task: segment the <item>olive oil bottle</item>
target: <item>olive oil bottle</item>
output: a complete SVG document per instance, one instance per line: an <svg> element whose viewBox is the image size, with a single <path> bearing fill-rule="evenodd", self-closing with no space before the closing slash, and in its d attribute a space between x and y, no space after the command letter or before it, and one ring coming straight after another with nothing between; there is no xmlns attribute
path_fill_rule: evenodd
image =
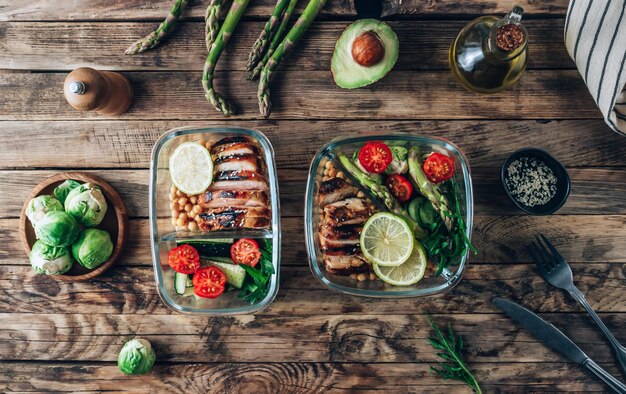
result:
<svg viewBox="0 0 626 394"><path fill-rule="evenodd" d="M509 14L502 18L494 16L483 16L472 21L463 28L452 43L449 54L450 67L453 73L467 89L481 93L495 93L514 85L522 75L526 66L528 37L526 29L520 22L524 11L521 7L515 6Z"/></svg>

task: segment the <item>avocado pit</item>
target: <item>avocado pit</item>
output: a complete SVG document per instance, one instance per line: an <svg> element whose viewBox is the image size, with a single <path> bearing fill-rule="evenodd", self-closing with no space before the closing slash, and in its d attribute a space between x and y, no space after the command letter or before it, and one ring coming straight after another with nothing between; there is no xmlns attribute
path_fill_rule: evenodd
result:
<svg viewBox="0 0 626 394"><path fill-rule="evenodd" d="M374 33L370 31L366 31L357 37L353 41L351 53L354 60L356 62L362 66L369 67L376 65L383 59L385 52L384 46L380 38Z"/></svg>

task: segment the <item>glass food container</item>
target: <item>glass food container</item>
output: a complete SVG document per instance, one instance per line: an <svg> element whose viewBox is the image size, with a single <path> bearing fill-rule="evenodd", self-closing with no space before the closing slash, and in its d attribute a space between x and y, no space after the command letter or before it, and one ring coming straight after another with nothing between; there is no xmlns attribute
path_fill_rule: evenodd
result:
<svg viewBox="0 0 626 394"><path fill-rule="evenodd" d="M198 128L184 127L171 130L160 137L153 147L151 158L150 175L150 232L154 272L158 292L165 305L179 312L194 314L213 315L224 315L247 314L257 312L268 306L274 299L278 291L280 260L280 218L278 185L273 148L269 141L261 132L244 128L222 127ZM171 154L183 142L203 140L214 143L223 138L240 137L248 137L261 148L261 155L267 169L267 176L271 214L269 229L231 229L208 232L194 231L177 231L171 220L170 196L171 180L168 167ZM269 290L266 296L256 304L251 305L238 297L239 291L233 289L214 299L178 295L174 288L174 273L167 261L169 250L176 246L176 241L195 240L202 239L211 240L251 238L272 243L272 261L275 272L272 276Z"/></svg>
<svg viewBox="0 0 626 394"><path fill-rule="evenodd" d="M440 276L434 276L434 270L429 267L424 277L414 285L401 287L389 285L377 279L373 280L358 281L349 276L334 275L327 272L322 263L318 232L320 220L318 198L318 189L322 179L326 162L334 159L337 152L342 152L350 156L368 141L388 141L404 142L419 146L422 152L433 151L445 154L452 158L456 167L454 179L459 184L459 204L467 225L466 234L469 240L471 236L473 217L473 199L470 169L465 155L453 144L443 139L399 134L391 135L370 135L355 137L341 137L334 139L318 151L311 164L307 185L305 204L305 228L307 249L310 268L314 276L328 287L339 292L357 296L387 298L416 297L432 295L449 291L460 282L467 263L469 249L460 259L457 264L444 269Z"/></svg>

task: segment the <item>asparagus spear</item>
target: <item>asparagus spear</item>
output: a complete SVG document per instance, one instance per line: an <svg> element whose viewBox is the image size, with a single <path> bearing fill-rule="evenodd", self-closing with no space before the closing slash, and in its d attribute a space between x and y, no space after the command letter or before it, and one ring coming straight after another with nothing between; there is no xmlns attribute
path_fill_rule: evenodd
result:
<svg viewBox="0 0 626 394"><path fill-rule="evenodd" d="M451 231L453 226L453 220L450 214L450 210L449 203L446 198L440 190L438 186L430 182L423 171L420 161L420 152L418 147L411 147L409 151L409 172L421 193L423 195L430 201L433 207L439 214L448 230Z"/></svg>
<svg viewBox="0 0 626 394"><path fill-rule="evenodd" d="M222 4L222 0L212 0L210 4L207 7L205 15L205 39L207 50L210 51L212 43L214 42L219 32L219 18L221 10Z"/></svg>
<svg viewBox="0 0 626 394"><path fill-rule="evenodd" d="M126 55L131 55L144 52L154 48L159 45L162 40L170 33L172 29L179 19L189 0L175 0L166 19L161 23L157 29L141 39L132 44L125 52Z"/></svg>
<svg viewBox="0 0 626 394"><path fill-rule="evenodd" d="M270 42L274 36L279 25L281 19L289 0L278 0L276 5L269 19L264 26L259 36L253 45L250 53L248 59L246 71L251 72L258 63L264 54Z"/></svg>
<svg viewBox="0 0 626 394"><path fill-rule="evenodd" d="M274 52L261 72L258 91L258 97L260 112L265 118L269 117L271 110L271 102L269 85L272 79L274 73L280 62L293 46L293 45L306 31L325 4L327 0L309 0L307 6L294 25Z"/></svg>
<svg viewBox="0 0 626 394"><path fill-rule="evenodd" d="M257 63L253 70L249 72L248 77L249 80L253 80L257 78L261 72L267 62L277 47L282 41L284 33L289 23L292 14L299 0L290 0L289 4L282 16L280 24L267 50L264 54L262 59Z"/></svg>
<svg viewBox="0 0 626 394"><path fill-rule="evenodd" d="M349 157L341 153L338 157L340 162L348 172L356 178L362 185L373 193L376 197L380 198L388 209L392 212L405 217L405 218L411 227L417 239L422 239L427 236L426 232L413 220L410 217L406 211L395 197L394 197L386 186L380 183L368 173L361 171L352 161Z"/></svg>
<svg viewBox="0 0 626 394"><path fill-rule="evenodd" d="M225 115L229 116L235 113L234 107L225 101L223 97L214 89L213 82L215 67L219 59L224 48L232 35L234 30L245 10L250 0L234 0L214 42L212 43L203 68L202 83L207 100L219 111Z"/></svg>

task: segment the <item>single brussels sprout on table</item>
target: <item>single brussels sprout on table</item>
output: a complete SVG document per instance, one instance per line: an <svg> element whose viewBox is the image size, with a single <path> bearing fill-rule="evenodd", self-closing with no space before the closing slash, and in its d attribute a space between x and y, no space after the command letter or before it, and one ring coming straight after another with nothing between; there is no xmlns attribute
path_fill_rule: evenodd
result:
<svg viewBox="0 0 626 394"><path fill-rule="evenodd" d="M52 211L63 211L63 206L60 201L52 196L48 195L40 195L30 200L25 213L28 218L33 226L36 227L38 221L42 219L45 214Z"/></svg>
<svg viewBox="0 0 626 394"><path fill-rule="evenodd" d="M35 235L39 240L48 245L58 247L66 247L72 244L79 234L80 229L78 224L74 217L63 211L50 211L45 214L37 223L35 227Z"/></svg>
<svg viewBox="0 0 626 394"><path fill-rule="evenodd" d="M123 373L129 375L144 374L150 372L156 359L156 355L149 341L139 338L128 341L122 348L118 357L118 367Z"/></svg>
<svg viewBox="0 0 626 394"><path fill-rule="evenodd" d="M86 183L71 190L65 200L65 211L74 216L80 223L86 227L94 227L101 223L107 211L107 202L99 187L99 186L90 183Z"/></svg>
<svg viewBox="0 0 626 394"><path fill-rule="evenodd" d="M103 230L95 229L87 229L81 233L81 234L77 241L72 246L72 255L77 262L88 269L93 269L99 266L108 260L112 253L114 247L110 237L109 233Z"/></svg>
<svg viewBox="0 0 626 394"><path fill-rule="evenodd" d="M32 268L39 274L54 275L60 275L70 270L73 265L71 255L68 248L64 247L56 247L48 245L40 241L36 241L30 253L30 260Z"/></svg>
<svg viewBox="0 0 626 394"><path fill-rule="evenodd" d="M80 186L80 182L75 180L69 179L58 185L54 190L54 194L57 199L63 204L64 204L67 197L71 190L75 189L76 187Z"/></svg>

